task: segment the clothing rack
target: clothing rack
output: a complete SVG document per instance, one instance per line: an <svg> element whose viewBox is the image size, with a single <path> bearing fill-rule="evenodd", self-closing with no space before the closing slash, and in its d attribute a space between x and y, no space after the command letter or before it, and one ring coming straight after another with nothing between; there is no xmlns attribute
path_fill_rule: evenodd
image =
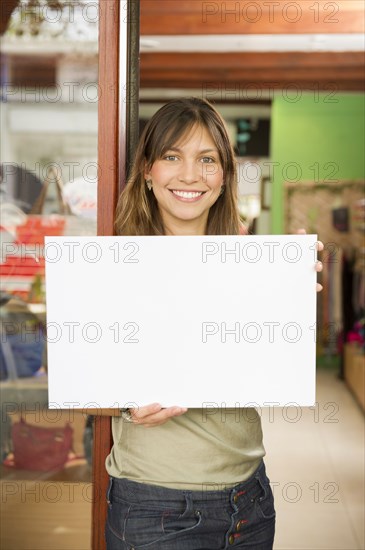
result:
<svg viewBox="0 0 365 550"><path fill-rule="evenodd" d="M308 233L316 233L325 246L320 258L323 263L323 272L318 278L325 288L318 296L317 321L317 355L333 356L342 352L344 339L353 322L352 314L347 306L352 305L352 310L360 310L364 305L362 295L356 295L355 285L361 288L360 271L363 275L364 257L364 196L365 180L318 181L285 182L285 231L289 234L294 233L300 228L305 228ZM352 279L353 273L358 274L356 281Z"/></svg>

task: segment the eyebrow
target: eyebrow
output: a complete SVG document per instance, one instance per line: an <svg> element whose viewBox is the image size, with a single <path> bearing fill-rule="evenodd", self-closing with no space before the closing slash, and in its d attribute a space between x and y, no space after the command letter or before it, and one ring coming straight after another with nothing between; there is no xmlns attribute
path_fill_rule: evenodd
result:
<svg viewBox="0 0 365 550"><path fill-rule="evenodd" d="M219 153L217 149L207 148L209 149L204 149L197 152L200 154L211 152ZM177 147L173 147L166 149L166 153L168 151L172 151L181 152L181 149Z"/></svg>

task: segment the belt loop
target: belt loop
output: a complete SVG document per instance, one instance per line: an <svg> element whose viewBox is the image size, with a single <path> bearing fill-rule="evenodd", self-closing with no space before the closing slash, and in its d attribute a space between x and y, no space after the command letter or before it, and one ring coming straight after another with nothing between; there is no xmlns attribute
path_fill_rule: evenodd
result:
<svg viewBox="0 0 365 550"><path fill-rule="evenodd" d="M262 461L257 469L255 476L256 479L258 479L262 478L264 473L265 473L265 466L263 461Z"/></svg>
<svg viewBox="0 0 365 550"><path fill-rule="evenodd" d="M186 508L182 516L183 518L185 515L189 515L193 510L193 502L192 495L191 491L184 491L184 495L186 504Z"/></svg>

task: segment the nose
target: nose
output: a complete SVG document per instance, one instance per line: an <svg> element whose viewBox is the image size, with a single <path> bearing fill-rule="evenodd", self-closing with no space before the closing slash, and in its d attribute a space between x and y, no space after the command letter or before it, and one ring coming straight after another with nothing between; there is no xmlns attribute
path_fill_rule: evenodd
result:
<svg viewBox="0 0 365 550"><path fill-rule="evenodd" d="M184 183L189 184L195 183L200 180L201 177L202 167L198 166L196 162L186 160L182 163L180 172L178 177L179 181Z"/></svg>

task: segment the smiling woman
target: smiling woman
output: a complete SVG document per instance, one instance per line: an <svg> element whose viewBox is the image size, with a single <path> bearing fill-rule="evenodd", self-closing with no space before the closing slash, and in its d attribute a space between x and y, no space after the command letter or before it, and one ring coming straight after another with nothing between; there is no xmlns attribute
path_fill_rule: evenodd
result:
<svg viewBox="0 0 365 550"><path fill-rule="evenodd" d="M151 550L210 550L234 547L255 550L272 550L275 526L275 512L272 493L263 460L265 454L260 417L256 409L239 407L209 411L203 408L163 407L158 402L145 406L117 411L110 409L102 413L112 415L113 446L106 460L106 468L110 477L106 537L108 550L127 550L147 548ZM141 136L129 182L120 197L117 209L116 230L121 235L240 235L240 226L237 202L237 185L234 155L223 120L210 103L198 98L175 99L163 106L148 122ZM153 360L158 360L160 350L152 348ZM253 338L246 333L250 323L243 325L244 338ZM217 252L214 246L209 248L209 256ZM184 334L180 334L185 346L189 346ZM206 327L208 331L216 332L217 327ZM172 375L175 362L171 357ZM189 376L188 371L178 375Z"/></svg>
<svg viewBox="0 0 365 550"><path fill-rule="evenodd" d="M116 222L117 233L122 235L211 234L229 235L238 234L240 225L236 194L237 190L234 155L223 120L217 112L207 101L196 98L186 98L168 102L155 114L143 131L135 158L134 165L128 185L120 197L117 209Z"/></svg>
<svg viewBox="0 0 365 550"><path fill-rule="evenodd" d="M145 179L150 182L151 189L158 203L161 216L167 234L173 234L177 232L183 234L204 235L210 207L214 204L224 189L223 174L218 151L207 130L203 127L195 125L176 147L170 148L161 159L157 159L150 168L145 170Z"/></svg>
<svg viewBox="0 0 365 550"><path fill-rule="evenodd" d="M119 418L114 416L112 424L114 445L106 461L106 468L110 476L106 538L108 550L122 550L142 548L176 550L220 549L229 547L271 550L274 536L275 516L272 493L263 463L264 451L260 417L255 409L226 409L223 422L218 414L205 417L206 411L175 406L164 408L157 402L147 406L122 411ZM234 155L223 120L207 101L196 98L171 100L153 116L142 133L129 182L119 199L116 224L119 235L239 235L240 225L237 204L237 187Z"/></svg>

